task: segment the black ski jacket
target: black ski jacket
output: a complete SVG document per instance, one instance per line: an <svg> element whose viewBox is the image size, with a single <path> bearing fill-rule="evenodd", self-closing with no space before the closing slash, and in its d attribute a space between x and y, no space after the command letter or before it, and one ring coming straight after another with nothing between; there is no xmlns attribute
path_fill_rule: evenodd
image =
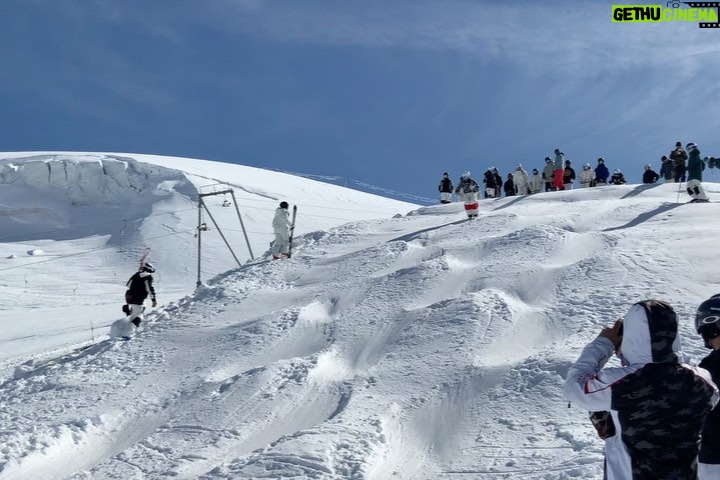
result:
<svg viewBox="0 0 720 480"><path fill-rule="evenodd" d="M710 412L705 421L702 432L699 461L708 464L720 464L720 408L715 408ZM720 350L714 350L700 362L699 366L707 370L711 375L713 380L717 386L720 381Z"/></svg>
<svg viewBox="0 0 720 480"><path fill-rule="evenodd" d="M439 192L446 193L452 193L453 189L453 185L450 179L449 178L446 178L442 179L438 187Z"/></svg>
<svg viewBox="0 0 720 480"><path fill-rule="evenodd" d="M495 175L492 171L487 171L484 173L483 184L484 182L486 188L496 188L500 185L497 181L497 179Z"/></svg>
<svg viewBox="0 0 720 480"><path fill-rule="evenodd" d="M150 295L152 300L156 300L155 292L153 284L153 276L147 272L137 272L130 278L126 284L129 288L126 292L126 300L128 304L142 305L145 299Z"/></svg>
<svg viewBox="0 0 720 480"><path fill-rule="evenodd" d="M655 171L651 169L648 169L644 171L643 176L643 183L647 184L656 183L660 177L659 176Z"/></svg>

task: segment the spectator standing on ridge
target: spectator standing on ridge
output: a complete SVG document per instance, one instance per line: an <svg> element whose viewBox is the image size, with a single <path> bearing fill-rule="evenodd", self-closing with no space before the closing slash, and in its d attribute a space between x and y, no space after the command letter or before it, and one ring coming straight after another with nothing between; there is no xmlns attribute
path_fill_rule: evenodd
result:
<svg viewBox="0 0 720 480"><path fill-rule="evenodd" d="M451 203L452 194L453 190L453 185L451 180L450 180L448 172L444 172L440 183L438 187L440 194L440 204L446 204Z"/></svg>
<svg viewBox="0 0 720 480"><path fill-rule="evenodd" d="M586 345L575 364L569 369L564 387L565 398L590 412L609 412L613 429L605 429L605 479L610 480L691 480L697 478L697 458L699 451L700 433L706 418L718 401L718 391L706 369L682 363L679 355L681 343L676 312L666 301L644 300L633 305L622 319L617 320L612 327L603 328L598 337ZM617 367L604 367L614 353L621 359L622 365Z"/></svg>
<svg viewBox="0 0 720 480"><path fill-rule="evenodd" d="M660 175L664 180L665 183L674 183L674 171L673 164L667 156L663 155L661 158L662 165L661 163Z"/></svg>
<svg viewBox="0 0 720 480"><path fill-rule="evenodd" d="M686 178L686 162L688 159L688 155L686 151L682 148L681 142L676 142L675 148L670 154L670 158L673 163L674 167L674 180L676 183L685 182Z"/></svg>
<svg viewBox="0 0 720 480"><path fill-rule="evenodd" d="M605 164L604 158L600 157L597 161L597 165L595 169L595 179L596 185L601 186L606 185L610 175L609 170Z"/></svg>
<svg viewBox="0 0 720 480"><path fill-rule="evenodd" d="M656 183L660 177L652 168L653 167L649 164L644 165L643 182L645 184L649 184Z"/></svg>
<svg viewBox="0 0 720 480"><path fill-rule="evenodd" d="M571 161L566 159L565 166L563 172L563 188L567 190L573 190L573 183L576 177L575 170L571 166Z"/></svg>
<svg viewBox="0 0 720 480"><path fill-rule="evenodd" d="M532 175L529 180L530 192L532 194L539 193L543 191L544 180L536 168L532 170Z"/></svg>
<svg viewBox="0 0 720 480"><path fill-rule="evenodd" d="M689 153L688 167L687 170L688 175L687 190L688 194L692 197L691 203L703 203L708 202L708 198L702 186L702 173L705 168L705 164L700 156L700 152L697 146L692 142L687 144L686 148Z"/></svg>
<svg viewBox="0 0 720 480"><path fill-rule="evenodd" d="M125 294L126 303L123 307L123 312L128 316L130 321L136 328L140 326L141 322L144 318L144 302L150 295L152 308L157 306L156 295L153 283L153 274L155 270L154 266L150 263L145 262L139 271L132 275L126 283L128 288Z"/></svg>
<svg viewBox="0 0 720 480"><path fill-rule="evenodd" d="M287 257L289 250L291 221L290 220L289 205L286 201L282 201L276 211L272 223L275 238L272 244L271 252L273 261L283 257Z"/></svg>
<svg viewBox="0 0 720 480"><path fill-rule="evenodd" d="M460 180L455 192L464 202L464 208L469 220L470 219L477 218L479 205L478 202L478 197L479 187L476 181L472 179L469 171L466 171L461 175Z"/></svg>
<svg viewBox="0 0 720 480"><path fill-rule="evenodd" d="M716 386L720 383L720 294L716 294L703 302L698 306L695 318L696 331L702 337L705 347L712 351L699 363L699 367L708 370ZM698 480L715 480L720 479L720 409L716 408L711 411L704 423L700 448L698 470Z"/></svg>
<svg viewBox="0 0 720 480"><path fill-rule="evenodd" d="M593 187L595 179L595 174L591 167L589 163L585 163L582 170L579 174L579 182L581 188Z"/></svg>
<svg viewBox="0 0 720 480"><path fill-rule="evenodd" d="M615 169L612 176L610 180L610 184L615 185L621 185L626 183L624 176L620 170L621 169Z"/></svg>
<svg viewBox="0 0 720 480"><path fill-rule="evenodd" d="M514 173L513 174L513 178L515 189L517 195L524 195L529 193L529 176L522 166L522 164L518 164Z"/></svg>
<svg viewBox="0 0 720 480"><path fill-rule="evenodd" d="M501 194L501 189L503 185L503 181L501 176L499 173L498 169L494 166L493 171L496 186L495 191L495 196L496 198L500 198Z"/></svg>
<svg viewBox="0 0 720 480"><path fill-rule="evenodd" d="M487 198L495 198L497 190L497 180L495 175L493 171L493 167L489 167L485 173L484 172L483 183L485 188L484 197Z"/></svg>
<svg viewBox="0 0 720 480"><path fill-rule="evenodd" d="M555 155L554 165L553 182L553 186L557 192L564 189L563 179L565 163L564 159L564 155L557 147L554 151Z"/></svg>
<svg viewBox="0 0 720 480"><path fill-rule="evenodd" d="M553 185L553 181L554 169L555 171L553 160L549 157L545 157L545 167L543 168L542 177L544 181L545 189L546 192L552 191L554 190Z"/></svg>
<svg viewBox="0 0 720 480"><path fill-rule="evenodd" d="M508 177L503 186L505 193L506 196L514 196L517 194L515 185L514 181L514 177L512 173L508 173Z"/></svg>

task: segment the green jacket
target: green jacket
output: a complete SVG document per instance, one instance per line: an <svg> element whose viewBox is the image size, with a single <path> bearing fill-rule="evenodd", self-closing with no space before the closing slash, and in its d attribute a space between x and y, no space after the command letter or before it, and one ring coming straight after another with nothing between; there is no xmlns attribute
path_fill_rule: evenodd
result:
<svg viewBox="0 0 720 480"><path fill-rule="evenodd" d="M705 168L705 164L700 156L700 152L698 148L694 148L689 154L688 164L687 169L687 181L694 180L702 181L702 172Z"/></svg>

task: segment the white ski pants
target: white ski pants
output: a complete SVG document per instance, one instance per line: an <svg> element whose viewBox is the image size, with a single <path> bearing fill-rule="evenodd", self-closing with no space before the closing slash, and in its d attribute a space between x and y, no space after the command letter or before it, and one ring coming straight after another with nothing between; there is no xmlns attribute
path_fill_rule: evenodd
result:
<svg viewBox="0 0 720 480"><path fill-rule="evenodd" d="M289 250L289 232L275 232L275 238L272 246L271 253L276 256L280 256L280 254L287 254Z"/></svg>
<svg viewBox="0 0 720 480"><path fill-rule="evenodd" d="M138 318L142 321L144 319L144 315L143 314L145 309L144 305L129 304L130 311L130 315L128 317L131 322L134 318Z"/></svg>
<svg viewBox="0 0 720 480"><path fill-rule="evenodd" d="M693 179L687 182L687 189L688 193L693 199L704 200L709 199L705 193L700 180Z"/></svg>

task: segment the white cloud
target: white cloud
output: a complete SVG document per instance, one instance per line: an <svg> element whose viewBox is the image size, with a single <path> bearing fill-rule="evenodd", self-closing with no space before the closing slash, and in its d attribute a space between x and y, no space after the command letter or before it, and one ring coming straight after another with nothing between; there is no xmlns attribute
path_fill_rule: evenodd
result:
<svg viewBox="0 0 720 480"><path fill-rule="evenodd" d="M566 2L553 5L455 1L437 2L421 1L417 2L362 2L362 6L335 2L274 2L261 5L255 1L249 9L241 2L234 5L238 8L226 16L225 26L244 33L272 39L323 44L446 50L455 50L500 61L508 61L524 68L555 68L565 72L579 69L575 74L593 74L610 67L661 66L679 62L685 69L720 52L717 32L701 29L690 23L634 24L612 24L610 5L597 2Z"/></svg>

